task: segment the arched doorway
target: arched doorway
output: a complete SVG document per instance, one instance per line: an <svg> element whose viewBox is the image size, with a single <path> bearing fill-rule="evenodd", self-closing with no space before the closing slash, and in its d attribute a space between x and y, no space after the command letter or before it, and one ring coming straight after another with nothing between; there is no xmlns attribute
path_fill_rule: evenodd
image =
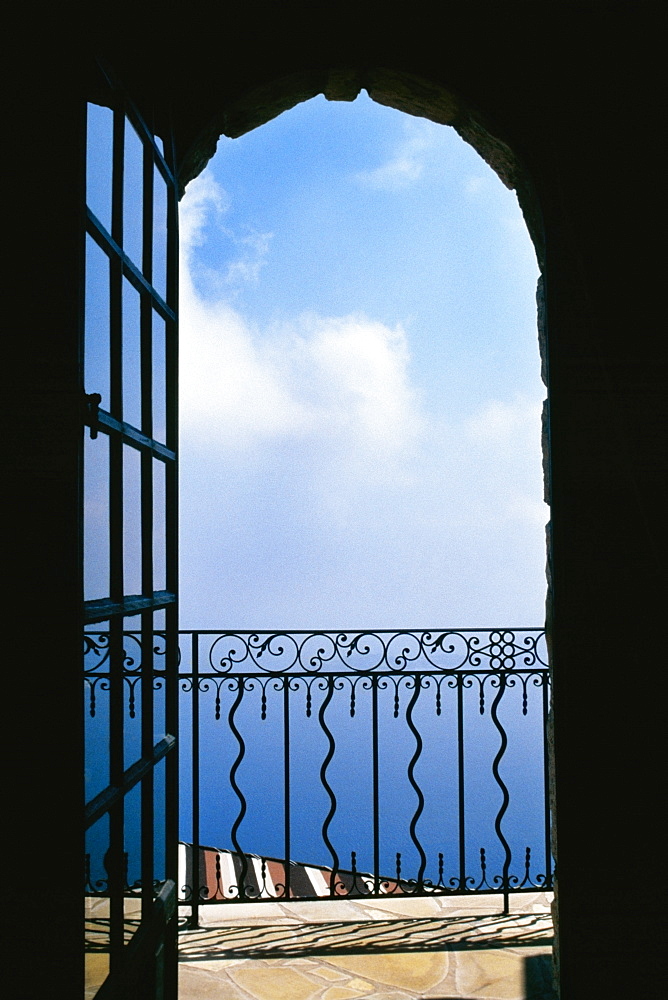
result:
<svg viewBox="0 0 668 1000"><path fill-rule="evenodd" d="M95 429L95 417L91 416L90 420L92 429ZM418 878L418 882L422 883L422 871ZM378 871L376 871L376 880L378 877ZM155 154L152 151L150 155L151 157ZM97 619L93 618L92 621L99 619L99 613ZM111 427L111 423L109 426L112 430L116 429ZM289 855L285 856L289 859ZM376 863L376 870L378 867ZM127 433L125 430L123 433Z"/></svg>
<svg viewBox="0 0 668 1000"><path fill-rule="evenodd" d="M200 352L203 363L202 367L200 370L200 375L197 379L193 380L193 386L190 398L193 398L194 393L198 390L202 383L206 381L206 376L209 373L204 374L204 370L208 364L207 358L209 357L207 351L200 348ZM204 422L210 435L210 441L215 435L215 428L221 424L216 425L216 420L210 418L204 421ZM227 318L223 317L222 325L220 331L221 338L224 334L224 325L226 321L230 326L239 325L235 318L227 315ZM206 311L202 309L198 314L198 321L203 325L206 323L207 319ZM196 494L197 496L197 503L201 504L205 492L201 485ZM210 395L214 388L213 382L210 384L206 383L208 386L207 390L204 392L204 396ZM210 546L215 546L215 540L209 537L206 543ZM271 465L271 459L267 458L265 462L260 464L260 466L266 466ZM201 585L193 591L198 594L202 594L202 587ZM198 210L201 210L202 202L201 199L197 204ZM252 608L253 606L252 602L247 600L248 607ZM211 510L211 505L209 504L204 504L205 508ZM259 850L259 847L253 848L249 847L248 850ZM213 198L214 196L211 192L211 187L209 187L210 192L209 197ZM235 338L238 334L238 328L234 330ZM199 838L195 838L196 842L201 842ZM190 275L188 275L188 280L192 280ZM274 853L278 853L278 848L276 848ZM182 407L182 412L187 406L186 402L186 407ZM230 628L232 628L232 622L230 622ZM198 514L201 509L202 508L198 508ZM219 194L218 196L219 201L221 200ZM223 888L223 895L226 890ZM222 482L222 477L220 477L220 482ZM192 541L192 536L188 539ZM269 853L265 849L264 853ZM199 190L204 191L203 187ZM209 186L212 184L208 181ZM250 620L248 624L250 628ZM304 623L304 627L306 627L306 623ZM331 628L335 628L333 624ZM201 715L197 716L201 719ZM211 836L210 840L214 840ZM285 613L282 617L285 618ZM205 835L204 839L207 839Z"/></svg>

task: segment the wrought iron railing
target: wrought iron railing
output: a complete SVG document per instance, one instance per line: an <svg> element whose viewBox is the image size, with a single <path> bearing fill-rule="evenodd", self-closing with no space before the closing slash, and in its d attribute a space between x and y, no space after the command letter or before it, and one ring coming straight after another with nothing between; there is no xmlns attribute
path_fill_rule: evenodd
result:
<svg viewBox="0 0 668 1000"><path fill-rule="evenodd" d="M509 893L552 888L546 730L550 686L544 631L533 629L443 630L340 632L235 632L197 631L181 633L180 665L181 709L181 904L189 906L195 924L201 904L369 896L498 893L507 909ZM94 666L86 676L90 700L104 683L104 633L88 633L87 641ZM128 718L132 715L141 654L140 635L128 632L126 681Z"/></svg>

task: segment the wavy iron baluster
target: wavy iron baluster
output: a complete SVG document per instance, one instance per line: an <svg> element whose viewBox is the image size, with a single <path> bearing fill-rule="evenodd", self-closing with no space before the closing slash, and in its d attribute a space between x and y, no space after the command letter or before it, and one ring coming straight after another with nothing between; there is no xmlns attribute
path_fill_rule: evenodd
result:
<svg viewBox="0 0 668 1000"><path fill-rule="evenodd" d="M498 706L506 688L506 675L501 673L495 678L498 682L498 690L492 704L491 717L501 737L501 744L492 764L493 775L503 795L503 800L495 820L495 831L505 853L502 877L502 884L504 896L504 914L508 913L509 872L512 856L510 847L502 832L501 823L507 810L510 798L508 790L500 775L499 764L505 753L508 741L506 733L498 718Z"/></svg>
<svg viewBox="0 0 668 1000"><path fill-rule="evenodd" d="M330 897L335 895L336 878L339 868L339 858L329 839L328 834L330 824L336 811L337 801L333 791L327 781L326 772L335 752L335 740L325 721L325 712L334 694L334 679L332 675L326 678L326 685L327 693L321 705L319 712L320 725L328 740L329 746L327 754L320 769L320 779L330 799L330 809L322 827L322 834L323 840L332 858L332 871L330 877Z"/></svg>
<svg viewBox="0 0 668 1000"><path fill-rule="evenodd" d="M423 749L423 742L419 732L413 723L412 714L421 689L421 675L413 675L415 689L406 710L406 721L415 738L416 744L415 752L408 766L408 778L418 797L418 804L410 824L409 834L420 856L420 865L416 882L416 892L420 892L424 883L424 875L427 859L421 844L416 834L417 823L424 808L424 796L414 777L414 769Z"/></svg>
<svg viewBox="0 0 668 1000"><path fill-rule="evenodd" d="M228 723L239 745L239 751L230 771L230 783L239 800L240 806L239 812L231 830L230 837L235 850L239 856L241 864L241 870L238 889L239 898L246 899L245 883L248 864L237 838L237 833L247 809L246 801L236 781L236 773L245 755L245 742L235 724L235 715L243 697L244 691L244 677L236 678L237 694L228 716ZM231 685L233 691L233 681Z"/></svg>

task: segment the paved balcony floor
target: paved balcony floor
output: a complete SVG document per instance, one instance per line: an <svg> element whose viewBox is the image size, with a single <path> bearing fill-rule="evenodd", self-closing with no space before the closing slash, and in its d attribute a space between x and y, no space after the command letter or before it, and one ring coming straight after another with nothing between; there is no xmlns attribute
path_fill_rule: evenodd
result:
<svg viewBox="0 0 668 1000"><path fill-rule="evenodd" d="M553 1000L551 953L552 944L551 893L512 894L510 916L500 915L502 899L491 896L437 898L353 900L202 906L200 929L181 932L179 1000L424 1000Z"/></svg>

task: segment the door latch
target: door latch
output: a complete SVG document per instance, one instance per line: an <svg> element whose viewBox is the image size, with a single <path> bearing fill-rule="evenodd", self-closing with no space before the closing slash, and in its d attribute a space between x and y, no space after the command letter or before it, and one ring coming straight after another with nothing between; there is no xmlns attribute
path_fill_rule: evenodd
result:
<svg viewBox="0 0 668 1000"><path fill-rule="evenodd" d="M85 423L90 427L90 435L91 439L96 439L98 434L98 412L102 397L99 393L94 393L85 395L86 411Z"/></svg>

